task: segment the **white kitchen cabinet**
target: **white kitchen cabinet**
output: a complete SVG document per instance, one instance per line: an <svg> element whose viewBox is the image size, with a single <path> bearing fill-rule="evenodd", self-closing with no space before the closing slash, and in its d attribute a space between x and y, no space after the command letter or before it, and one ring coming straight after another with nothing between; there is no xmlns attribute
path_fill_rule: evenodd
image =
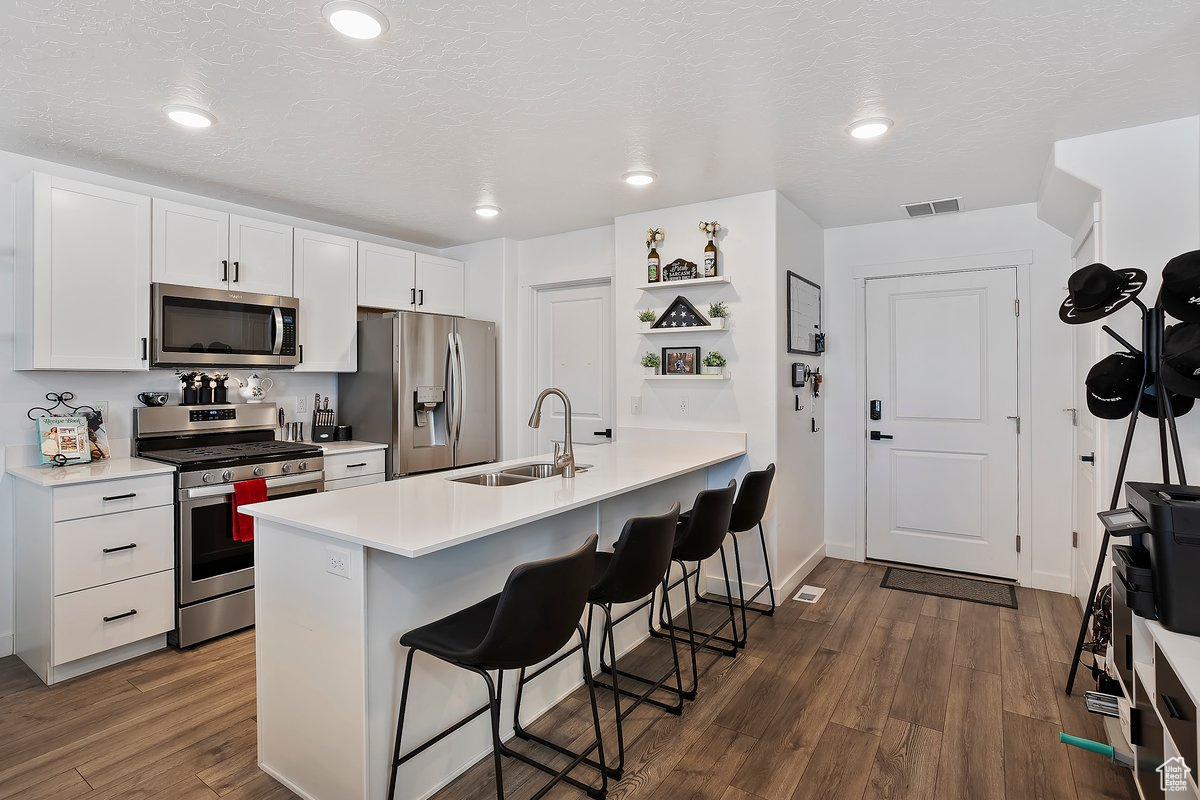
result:
<svg viewBox="0 0 1200 800"><path fill-rule="evenodd" d="M290 226L156 198L153 202L153 240L152 244L153 280L157 282L205 288L290 296L293 288L293 234Z"/></svg>
<svg viewBox="0 0 1200 800"><path fill-rule="evenodd" d="M20 183L16 217L17 235L14 279L15 369L134 371L148 369L151 258L150 253L151 200L147 197L34 172Z"/></svg>
<svg viewBox="0 0 1200 800"><path fill-rule="evenodd" d="M322 372L352 372L357 370L357 241L327 234L294 229L294 294L299 300L299 330L300 362L295 371Z"/></svg>
<svg viewBox="0 0 1200 800"><path fill-rule="evenodd" d="M291 297L293 289L293 227L282 224L235 215L229 215L229 234L230 288L239 291Z"/></svg>
<svg viewBox="0 0 1200 800"><path fill-rule="evenodd" d="M426 254L417 254L416 259L416 303L415 310L430 313L463 316L465 307L464 278L465 268L463 262Z"/></svg>
<svg viewBox="0 0 1200 800"><path fill-rule="evenodd" d="M413 310L416 303L416 255L413 251L366 242L358 241L358 306L391 310Z"/></svg>
<svg viewBox="0 0 1200 800"><path fill-rule="evenodd" d="M230 218L227 213L156 198L153 202L152 250L153 278L155 282L215 289L227 289L231 275L229 262Z"/></svg>

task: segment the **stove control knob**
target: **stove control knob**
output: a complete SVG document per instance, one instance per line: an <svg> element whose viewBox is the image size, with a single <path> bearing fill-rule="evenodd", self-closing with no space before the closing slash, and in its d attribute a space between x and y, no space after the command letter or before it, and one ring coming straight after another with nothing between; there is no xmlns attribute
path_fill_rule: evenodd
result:
<svg viewBox="0 0 1200 800"><path fill-rule="evenodd" d="M297 466L300 472L304 472L308 469L308 465L307 461L300 461Z"/></svg>
<svg viewBox="0 0 1200 800"><path fill-rule="evenodd" d="M229 481L233 479L234 473L230 470L224 470L221 477L225 481Z"/></svg>
<svg viewBox="0 0 1200 800"><path fill-rule="evenodd" d="M258 466L253 468L253 473L256 477L260 477L265 474L265 470L262 466Z"/></svg>
<svg viewBox="0 0 1200 800"><path fill-rule="evenodd" d="M201 477L202 482L209 483L213 481L213 476L210 472L205 472Z"/></svg>
<svg viewBox="0 0 1200 800"><path fill-rule="evenodd" d="M286 463L282 465L281 470L283 474L287 474L291 472L292 468L291 464Z"/></svg>

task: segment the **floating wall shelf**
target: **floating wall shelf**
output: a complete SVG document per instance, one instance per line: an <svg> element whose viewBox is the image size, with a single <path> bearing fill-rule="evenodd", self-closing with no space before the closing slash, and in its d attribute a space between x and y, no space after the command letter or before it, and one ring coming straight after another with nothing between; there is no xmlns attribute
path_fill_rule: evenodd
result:
<svg viewBox="0 0 1200 800"><path fill-rule="evenodd" d="M649 283L641 284L638 288L644 291L653 290L666 287L682 287L721 284L726 284L730 283L728 275L719 275L717 276L683 280L667 281L661 281L654 283Z"/></svg>
<svg viewBox="0 0 1200 800"><path fill-rule="evenodd" d="M702 326L694 326L690 327L686 327L641 329L637 331L643 335L672 334L695 333L721 333L728 332L730 328L724 327Z"/></svg>
<svg viewBox="0 0 1200 800"><path fill-rule="evenodd" d="M648 375L643 376L645 380L668 381L722 381L729 380L729 375L728 373L721 375L656 375L652 376Z"/></svg>

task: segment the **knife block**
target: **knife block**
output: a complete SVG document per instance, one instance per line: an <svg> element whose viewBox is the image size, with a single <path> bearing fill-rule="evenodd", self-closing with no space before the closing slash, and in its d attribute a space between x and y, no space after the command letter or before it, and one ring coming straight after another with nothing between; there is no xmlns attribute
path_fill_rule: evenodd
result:
<svg viewBox="0 0 1200 800"><path fill-rule="evenodd" d="M318 414L314 411L313 416L313 421L311 429L311 441L315 443L333 442L334 440L336 425L317 425Z"/></svg>

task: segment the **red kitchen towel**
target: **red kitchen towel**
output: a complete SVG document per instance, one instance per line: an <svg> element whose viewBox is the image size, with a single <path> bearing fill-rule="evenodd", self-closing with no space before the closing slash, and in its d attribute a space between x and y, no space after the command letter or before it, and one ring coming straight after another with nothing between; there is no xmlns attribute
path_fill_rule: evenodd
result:
<svg viewBox="0 0 1200 800"><path fill-rule="evenodd" d="M235 483L232 507L232 532L234 540L238 542L248 542L254 539L254 519L240 512L240 506L267 501L267 487L265 479L253 479Z"/></svg>

